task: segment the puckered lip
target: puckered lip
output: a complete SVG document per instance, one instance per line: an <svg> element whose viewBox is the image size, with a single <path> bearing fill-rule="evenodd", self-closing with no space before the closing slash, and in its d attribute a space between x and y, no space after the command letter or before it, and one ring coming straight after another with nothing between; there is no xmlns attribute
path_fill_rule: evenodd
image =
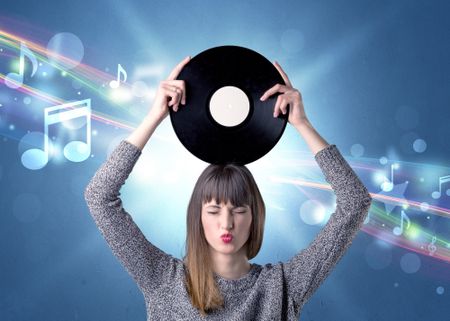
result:
<svg viewBox="0 0 450 321"><path fill-rule="evenodd" d="M233 237L233 235L229 233L224 233L226 234L222 234L221 237L221 238L225 238L226 236L226 238Z"/></svg>

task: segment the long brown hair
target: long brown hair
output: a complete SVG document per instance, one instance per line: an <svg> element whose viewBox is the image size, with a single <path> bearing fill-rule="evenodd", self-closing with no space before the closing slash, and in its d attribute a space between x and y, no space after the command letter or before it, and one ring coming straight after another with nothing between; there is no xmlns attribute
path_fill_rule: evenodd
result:
<svg viewBox="0 0 450 321"><path fill-rule="evenodd" d="M206 167L199 177L194 187L192 195L188 205L187 217L186 253L184 260L186 271L186 287L193 306L197 308L203 316L215 309L223 307L223 298L214 279L211 259L209 253L209 245L205 236L201 219L202 205L214 199L218 203L225 203L229 202L235 206L250 206L252 214L252 220L249 237L245 244L247 257L249 260L255 257L260 250L263 239L265 216L265 205L258 187L250 171L244 165L228 164L212 164Z"/></svg>

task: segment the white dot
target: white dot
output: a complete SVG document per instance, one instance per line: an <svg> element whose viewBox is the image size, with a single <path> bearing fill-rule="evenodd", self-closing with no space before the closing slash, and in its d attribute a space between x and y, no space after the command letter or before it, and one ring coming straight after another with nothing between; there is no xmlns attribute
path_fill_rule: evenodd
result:
<svg viewBox="0 0 450 321"><path fill-rule="evenodd" d="M440 286L436 289L437 294L442 295L444 292L444 287Z"/></svg>

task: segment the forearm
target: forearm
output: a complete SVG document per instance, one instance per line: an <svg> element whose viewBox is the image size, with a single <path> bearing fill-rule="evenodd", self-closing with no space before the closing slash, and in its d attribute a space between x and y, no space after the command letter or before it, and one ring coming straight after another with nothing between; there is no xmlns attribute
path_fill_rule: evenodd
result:
<svg viewBox="0 0 450 321"><path fill-rule="evenodd" d="M139 126L130 134L126 140L137 147L142 151L144 147L159 124L159 122L154 118L150 116L146 116L143 120Z"/></svg>
<svg viewBox="0 0 450 321"><path fill-rule="evenodd" d="M301 124L294 126L306 142L308 145L314 156L320 151L329 145L319 134L314 128L310 122L308 121L303 121Z"/></svg>

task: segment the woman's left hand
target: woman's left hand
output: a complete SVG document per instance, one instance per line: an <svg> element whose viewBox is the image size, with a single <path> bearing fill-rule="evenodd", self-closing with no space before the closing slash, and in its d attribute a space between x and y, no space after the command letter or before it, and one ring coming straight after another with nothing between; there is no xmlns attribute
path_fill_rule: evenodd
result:
<svg viewBox="0 0 450 321"><path fill-rule="evenodd" d="M263 101L272 95L280 91L283 94L278 95L274 110L274 117L278 117L280 111L286 115L288 103L290 107L289 110L288 121L291 125L296 126L308 121L307 117L305 113L302 98L300 91L293 87L288 77L279 64L275 60L274 64L277 69L280 73L286 85L278 84L269 89L259 98Z"/></svg>

